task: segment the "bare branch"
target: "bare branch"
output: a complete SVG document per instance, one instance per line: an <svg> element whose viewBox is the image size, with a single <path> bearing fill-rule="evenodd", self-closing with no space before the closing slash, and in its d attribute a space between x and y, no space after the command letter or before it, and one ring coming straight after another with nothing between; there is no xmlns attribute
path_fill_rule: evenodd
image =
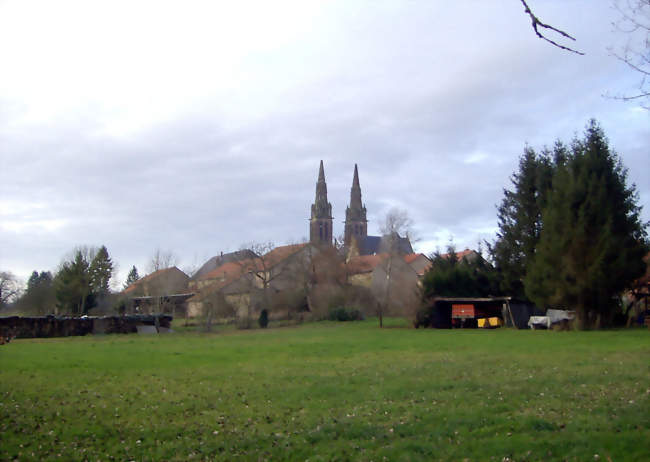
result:
<svg viewBox="0 0 650 462"><path fill-rule="evenodd" d="M618 19L612 22L613 29L626 37L626 44L617 49L611 46L608 50L611 55L626 65L640 77L637 90L627 94L614 96L605 93L605 97L622 101L645 101L640 106L646 109L650 109L650 65L650 0L616 0L612 4L619 15Z"/></svg>
<svg viewBox="0 0 650 462"><path fill-rule="evenodd" d="M576 39L567 33L550 25L543 23L532 11L527 4L525 0L521 0L522 3L525 9L525 13L528 14L531 19L533 28L537 36L542 39L561 49L581 55L586 54L584 53L569 47L560 44L544 35L539 29L540 28L552 31L566 38L576 42Z"/></svg>
<svg viewBox="0 0 650 462"><path fill-rule="evenodd" d="M18 298L21 293L22 289L22 284L14 274L10 272L1 271L0 274L0 307L1 309L4 305L14 301Z"/></svg>

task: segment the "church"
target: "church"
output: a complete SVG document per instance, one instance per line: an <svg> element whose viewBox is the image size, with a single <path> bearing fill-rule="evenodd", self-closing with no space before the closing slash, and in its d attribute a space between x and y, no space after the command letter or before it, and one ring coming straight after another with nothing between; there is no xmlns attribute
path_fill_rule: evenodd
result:
<svg viewBox="0 0 650 462"><path fill-rule="evenodd" d="M344 240L343 245L348 258L356 256L373 255L392 251L403 255L412 254L413 250L408 237L401 237L395 233L391 236L372 236L367 234L367 210L363 204L357 163L355 163L349 204L346 210L344 226ZM309 242L316 246L332 246L334 237L333 226L332 207L327 198L327 187L325 177L323 161L321 159L316 187L315 201L311 206L310 231Z"/></svg>
<svg viewBox="0 0 650 462"><path fill-rule="evenodd" d="M349 204L346 208L343 243L335 242L334 235L332 206L328 199L323 160L320 161L314 202L311 206L309 242L281 246L256 251L245 249L212 257L190 277L175 267L163 269L142 278L124 290L134 309L151 310L155 308L152 302L159 301L157 309L185 317L197 317L216 307L231 309L229 316L250 321L253 312L257 316L263 307L272 308L274 313L297 306L311 311L321 304L327 308L332 291L345 289L347 294L384 293L387 276L384 263L391 259L391 283L394 302L403 305L406 299L417 292L414 288L430 264L429 258L421 254L414 254L409 239L398 235L370 236L367 232L367 210L363 203L358 168L355 163ZM360 299L349 302L362 306ZM396 295L408 287L407 294ZM374 302L368 302L370 313ZM319 287L326 292L319 295Z"/></svg>

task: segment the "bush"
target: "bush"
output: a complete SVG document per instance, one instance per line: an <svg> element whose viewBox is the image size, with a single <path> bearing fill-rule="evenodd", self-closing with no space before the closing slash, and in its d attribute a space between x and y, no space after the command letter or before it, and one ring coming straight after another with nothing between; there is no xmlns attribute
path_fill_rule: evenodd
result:
<svg viewBox="0 0 650 462"><path fill-rule="evenodd" d="M353 308L337 307L329 311L329 320L334 321L356 321L364 319L364 315L359 309Z"/></svg>
<svg viewBox="0 0 650 462"><path fill-rule="evenodd" d="M268 317L268 313L267 309L263 309L260 314L260 316L258 320L259 326L262 328L266 328L268 325L269 320Z"/></svg>
<svg viewBox="0 0 650 462"><path fill-rule="evenodd" d="M441 301L423 307L416 312L413 322L413 326L416 328L422 327L427 328L427 327L440 328L452 328L451 317L451 304L448 302L439 302Z"/></svg>

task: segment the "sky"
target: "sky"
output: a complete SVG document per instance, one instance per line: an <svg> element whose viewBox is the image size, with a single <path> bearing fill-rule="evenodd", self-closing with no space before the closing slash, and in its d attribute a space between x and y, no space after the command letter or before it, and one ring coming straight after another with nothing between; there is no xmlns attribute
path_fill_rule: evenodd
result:
<svg viewBox="0 0 650 462"><path fill-rule="evenodd" d="M130 1L0 1L0 268L26 280L33 270L55 270L77 245L105 246L119 269L113 283L118 287L134 264L143 275L156 248L174 252L180 268L195 267L214 255L238 249L250 242L292 243L306 238L320 159L324 164L336 235L341 234L356 162L371 234L377 234L383 217L393 206L405 210L413 220L417 251L428 253L453 241L458 248L476 248L479 241L494 239L497 228L496 210L526 144L537 149L581 135L590 118L598 120L636 185L644 221L650 221L650 111L605 96L632 93L640 78L607 51L623 45L628 38L611 27L617 16L609 0L528 0L538 18L572 34L577 42L562 41L585 53L584 57L561 50L536 37L519 0L403 1Z"/></svg>

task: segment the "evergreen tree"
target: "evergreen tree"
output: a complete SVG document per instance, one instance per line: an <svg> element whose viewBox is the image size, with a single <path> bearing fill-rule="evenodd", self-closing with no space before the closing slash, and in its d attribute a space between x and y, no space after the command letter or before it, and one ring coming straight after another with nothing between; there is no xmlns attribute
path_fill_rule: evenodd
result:
<svg viewBox="0 0 650 462"><path fill-rule="evenodd" d="M553 187L542 215L543 227L534 259L525 278L526 295L540 306L558 305L576 310L580 327L597 326L603 315L607 317L614 312L614 297L625 289L635 279L643 274L645 267L642 259L648 249L645 225L640 220L640 209L634 185L626 186L627 172L617 155L609 149L608 143L600 126L593 120L588 124L583 140L575 139L571 147L571 153L565 164L558 166L552 181Z"/></svg>
<svg viewBox="0 0 650 462"><path fill-rule="evenodd" d="M33 271L27 283L27 287L25 292L17 304L20 311L24 313L30 313L38 315L48 314L52 312L55 304L55 299L52 274L48 271Z"/></svg>
<svg viewBox="0 0 650 462"><path fill-rule="evenodd" d="M449 244L446 256L436 252L431 256L432 264L430 268L423 277L422 285L423 297L427 298L435 296L450 297L479 297L493 295L497 295L499 291L496 272L489 263L480 257L471 260L463 259L458 259L454 245Z"/></svg>
<svg viewBox="0 0 650 462"><path fill-rule="evenodd" d="M56 276L54 281L57 304L57 307L61 313L65 313L77 315L82 315L87 314L88 310L94 306L95 300L91 285L90 266L86 257L81 250L76 250L73 260L64 262Z"/></svg>
<svg viewBox="0 0 650 462"><path fill-rule="evenodd" d="M136 282L140 279L136 266L134 265L128 274L127 278L124 284L124 289L128 288L130 286Z"/></svg>
<svg viewBox="0 0 650 462"><path fill-rule="evenodd" d="M514 173L511 179L513 186L512 190L505 189L503 199L498 208L498 223L499 229L496 242L488 248L500 278L500 289L506 294L521 298L525 298L523 281L526 275L528 266L534 257L542 226L542 210L546 203L555 166L563 163L566 155L566 147L557 141L552 152L546 149L539 155L531 147L526 147L519 161L518 172Z"/></svg>
<svg viewBox="0 0 650 462"><path fill-rule="evenodd" d="M92 260L89 267L89 271L91 287L93 293L100 297L106 296L109 292L109 283L113 270L113 264L111 259L105 246L101 246Z"/></svg>

